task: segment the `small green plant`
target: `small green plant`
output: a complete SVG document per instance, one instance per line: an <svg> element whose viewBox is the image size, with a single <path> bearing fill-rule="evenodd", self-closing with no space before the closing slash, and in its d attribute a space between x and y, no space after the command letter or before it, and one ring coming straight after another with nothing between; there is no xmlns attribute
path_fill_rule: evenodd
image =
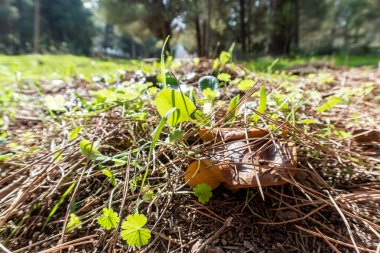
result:
<svg viewBox="0 0 380 253"><path fill-rule="evenodd" d="M82 127L78 126L76 127L69 132L68 136L68 140L71 141L77 138L82 129Z"/></svg>
<svg viewBox="0 0 380 253"><path fill-rule="evenodd" d="M176 79L171 75L168 73L166 73L166 82L167 88L177 90L179 90L179 84L178 84ZM163 76L159 75L157 77L157 82L162 84L163 82L162 77Z"/></svg>
<svg viewBox="0 0 380 253"><path fill-rule="evenodd" d="M239 94L237 95L231 99L230 103L229 104L229 108L228 106L227 112L231 112L231 114L227 117L225 121L227 122L229 121L233 121L238 112L238 108L235 108L235 105L236 107L240 99L240 95ZM230 111L235 110L232 112Z"/></svg>
<svg viewBox="0 0 380 253"><path fill-rule="evenodd" d="M49 111L56 112L65 112L67 111L65 107L65 100L63 96L59 94L54 96L49 95L43 98L46 106Z"/></svg>
<svg viewBox="0 0 380 253"><path fill-rule="evenodd" d="M136 212L136 213L132 215L128 215L126 219L127 220L122 223L121 239L126 240L129 246L135 246L139 248L143 245L147 244L148 242L151 237L151 232L148 228L143 228L146 224L147 223L147 219L145 215Z"/></svg>
<svg viewBox="0 0 380 253"><path fill-rule="evenodd" d="M222 51L220 54L219 61L220 61L222 65L224 65L230 62L232 58L232 54L231 51Z"/></svg>
<svg viewBox="0 0 380 253"><path fill-rule="evenodd" d="M97 221L99 225L107 230L109 230L117 227L118 224L120 220L118 215L117 213L113 211L113 209L104 208L102 209L103 215L99 217Z"/></svg>
<svg viewBox="0 0 380 253"><path fill-rule="evenodd" d="M51 211L48 216L44 224L44 228L46 225L54 214L55 214L58 209L65 200L66 198L71 192L74 188L77 182L73 182L60 198Z"/></svg>
<svg viewBox="0 0 380 253"><path fill-rule="evenodd" d="M104 175L108 177L110 180L111 185L115 187L116 185L116 180L113 172L107 169L103 169L102 171Z"/></svg>
<svg viewBox="0 0 380 253"><path fill-rule="evenodd" d="M168 138L166 139L166 143L172 143L176 141L178 141L184 136L185 132L186 131L180 130L177 130L173 131L173 132L169 134Z"/></svg>
<svg viewBox="0 0 380 253"><path fill-rule="evenodd" d="M126 87L122 86L117 88L113 87L108 89L103 89L95 91L90 92L94 97L94 103L97 104L103 103L110 104L115 104L122 105L126 103L137 99L140 95L141 91L145 88L148 88L143 85L142 85L139 90L138 88ZM127 85L125 84L123 83L123 85Z"/></svg>
<svg viewBox="0 0 380 253"><path fill-rule="evenodd" d="M163 118L167 113L167 112L174 108L178 108L178 110L172 113L168 118L167 122L170 126L174 126L182 122L187 121L191 119L191 113L197 108L194 104L188 97L184 95L180 92L176 90L168 89L164 89L157 95L156 100L156 105L159 113Z"/></svg>
<svg viewBox="0 0 380 253"><path fill-rule="evenodd" d="M73 213L70 214L70 219L68 223L67 222L66 231L70 233L74 232L74 228L81 229L81 222L78 216L77 216Z"/></svg>
<svg viewBox="0 0 380 253"><path fill-rule="evenodd" d="M218 90L219 86L219 82L217 78L213 76L203 76L203 77L199 79L198 84L198 88L202 91L208 88L210 88L212 90Z"/></svg>
<svg viewBox="0 0 380 253"><path fill-rule="evenodd" d="M343 100L341 97L340 97L331 96L327 98L327 102L318 107L317 110L318 113L321 113L334 107L338 104Z"/></svg>
<svg viewBox="0 0 380 253"><path fill-rule="evenodd" d="M142 198L145 202L151 202L154 198L155 196L153 191L149 189L149 190L145 192Z"/></svg>
<svg viewBox="0 0 380 253"><path fill-rule="evenodd" d="M104 155L96 148L97 144L91 142L85 139L80 142L80 150L83 155L87 158L91 160L98 161L108 161L106 160L113 161L115 164L115 166L120 166L125 164L126 162L123 160L112 157L111 157Z"/></svg>
<svg viewBox="0 0 380 253"><path fill-rule="evenodd" d="M93 160L101 160L105 158L105 156L100 153L101 152L97 150L96 145L97 144L92 143L89 141L85 139L80 142L80 149L82 154L87 158Z"/></svg>
<svg viewBox="0 0 380 253"><path fill-rule="evenodd" d="M211 186L207 184L203 183L199 184L194 189L194 195L198 197L198 201L204 204L208 202L212 196Z"/></svg>
<svg viewBox="0 0 380 253"><path fill-rule="evenodd" d="M219 73L217 77L220 81L225 82L229 82L231 79L231 75L226 73L220 73L220 75Z"/></svg>
<svg viewBox="0 0 380 253"><path fill-rule="evenodd" d="M245 79L245 80L240 81L238 85L239 90L246 91L253 87L255 83L254 81L249 79Z"/></svg>
<svg viewBox="0 0 380 253"><path fill-rule="evenodd" d="M260 91L260 103L258 108L257 111L262 114L264 113L266 108L267 100L266 90L264 86L261 86ZM256 113L252 116L252 120L256 123L257 123L259 119L259 115L256 114Z"/></svg>

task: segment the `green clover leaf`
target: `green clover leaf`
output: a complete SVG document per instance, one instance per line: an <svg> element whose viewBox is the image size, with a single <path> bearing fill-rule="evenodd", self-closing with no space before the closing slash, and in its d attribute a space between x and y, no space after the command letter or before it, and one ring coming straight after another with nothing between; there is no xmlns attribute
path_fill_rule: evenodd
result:
<svg viewBox="0 0 380 253"><path fill-rule="evenodd" d="M120 220L117 213L112 210L113 209L103 208L102 211L103 211L103 215L99 217L97 221L99 225L107 230L109 230L117 227L118 224Z"/></svg>
<svg viewBox="0 0 380 253"><path fill-rule="evenodd" d="M143 245L147 244L149 240L151 237L151 231L148 229L142 227L147 223L147 219L145 215L136 213L135 214L127 216L126 220L122 224L122 228L121 235L122 239L127 241L127 244L131 246L135 246L139 248Z"/></svg>
<svg viewBox="0 0 380 253"><path fill-rule="evenodd" d="M67 232L71 233L73 232L75 228L81 229L81 222L78 216L77 216L73 213L70 214L70 219L68 223L67 222L66 231L69 231Z"/></svg>
<svg viewBox="0 0 380 253"><path fill-rule="evenodd" d="M202 183L200 184L198 184L196 188L194 190L194 195L198 197L198 201L204 204L209 201L212 196L212 193L211 188L208 184Z"/></svg>

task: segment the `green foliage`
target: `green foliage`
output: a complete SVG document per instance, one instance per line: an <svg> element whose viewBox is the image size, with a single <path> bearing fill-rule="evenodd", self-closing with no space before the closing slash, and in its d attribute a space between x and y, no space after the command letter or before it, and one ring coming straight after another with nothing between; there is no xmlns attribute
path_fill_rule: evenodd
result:
<svg viewBox="0 0 380 253"><path fill-rule="evenodd" d="M229 108L228 106L227 112L229 112L233 110L234 108L238 103L240 99L240 95L239 94L237 95L231 99L231 100L229 104ZM234 120L236 115L237 115L238 111L238 108L235 108L235 111L233 112L226 118L226 122L231 121L229 120Z"/></svg>
<svg viewBox="0 0 380 253"><path fill-rule="evenodd" d="M113 172L107 169L103 169L102 171L104 175L108 177L110 180L111 185L115 187L116 185L116 180Z"/></svg>
<svg viewBox="0 0 380 253"><path fill-rule="evenodd" d="M167 88L177 90L179 90L179 84L178 84L176 79L171 75L168 72L166 75L166 84ZM163 83L162 80L162 76L160 75L157 76L157 81L161 83Z"/></svg>
<svg viewBox="0 0 380 253"><path fill-rule="evenodd" d="M70 55L28 55L6 56L0 55L0 82L3 84L8 84L15 81L15 70L11 66L18 65L17 72L19 74L18 79L23 82L28 81L38 82L43 79L47 83L52 80L60 81L64 82L74 76L91 81L91 77L104 77L105 82L109 82L110 78L119 78L120 74L119 70L134 71L146 68L147 64L140 61L130 60L115 60L109 61ZM2 99L6 98L0 88L0 105Z"/></svg>
<svg viewBox="0 0 380 253"><path fill-rule="evenodd" d="M248 69L256 71L267 71L269 68L272 71L282 70L294 67L301 65L310 64L317 62L324 62L332 64L339 66L347 66L351 67L366 66L375 67L379 64L380 58L376 55L356 55L339 54L332 56L315 56L311 57L303 56L298 56L295 58L290 58L286 57L282 58L275 58L279 60L273 66L274 59L270 57L260 58L253 61L245 62L244 64Z"/></svg>
<svg viewBox="0 0 380 253"><path fill-rule="evenodd" d="M349 133L345 131L334 131L334 134L339 137L343 139L346 139L351 137L353 136Z"/></svg>
<svg viewBox="0 0 380 253"><path fill-rule="evenodd" d="M65 112L67 111L65 107L65 100L63 96L59 94L54 96L49 95L43 98L46 106L49 111L56 112Z"/></svg>
<svg viewBox="0 0 380 253"><path fill-rule="evenodd" d="M137 89L128 87L118 87L120 88L115 88L103 89L92 92L91 93L92 95L96 97L97 101L95 102L100 103L100 102L107 103L118 103L120 104L126 102L132 101L136 99L140 96L140 92Z"/></svg>
<svg viewBox="0 0 380 253"><path fill-rule="evenodd" d="M145 215L141 214L140 214L136 213L132 215L128 215L126 219L122 224L121 238L127 241L128 246L135 246L138 248L148 243L150 238L151 238L151 232L149 229L143 228L146 224L147 223L147 219Z"/></svg>
<svg viewBox="0 0 380 253"><path fill-rule="evenodd" d="M219 73L217 77L220 81L227 82L231 80L231 75L226 73Z"/></svg>
<svg viewBox="0 0 380 253"><path fill-rule="evenodd" d="M142 198L145 202L151 202L154 198L155 197L154 193L150 188L149 190L145 192Z"/></svg>
<svg viewBox="0 0 380 253"><path fill-rule="evenodd" d="M64 201L66 198L74 188L77 182L75 182L70 185L70 186L64 193L60 198L51 211L48 216L44 224L44 228L47 223L48 223L52 216L53 216Z"/></svg>
<svg viewBox="0 0 380 253"><path fill-rule="evenodd" d="M219 87L219 82L217 78L213 76L203 76L203 77L199 79L198 84L198 88L202 91L203 91L209 88L210 89L214 91L218 89Z"/></svg>
<svg viewBox="0 0 380 253"><path fill-rule="evenodd" d="M82 127L78 126L76 127L69 132L68 136L68 140L71 141L77 138L82 129Z"/></svg>
<svg viewBox="0 0 380 253"><path fill-rule="evenodd" d="M201 111L199 110L195 110L192 115L193 115L194 119L196 120L193 122L199 125L203 125L208 123L206 122L209 122L209 120L205 114Z"/></svg>
<svg viewBox="0 0 380 253"><path fill-rule="evenodd" d="M151 155L156 145L158 139L161 133L164 126L169 118L171 117L174 112L178 112L179 109L175 107L176 108L172 108L165 114L156 128L153 134L153 138L150 149L149 156Z"/></svg>
<svg viewBox="0 0 380 253"><path fill-rule="evenodd" d="M75 54L89 54L92 46L92 38L95 32L95 27L90 10L85 8L81 0L58 0L54 1L46 0L40 0L41 5L40 16L41 24L43 27L40 32L41 35L40 46L43 52L69 52ZM9 54L22 53L28 53L32 52L33 37L34 5L37 1L23 0L14 1L10 0L0 1L0 27L2 35L0 39L0 50Z"/></svg>
<svg viewBox="0 0 380 253"><path fill-rule="evenodd" d="M195 189L194 187L194 195L198 197L198 201L204 204L208 202L212 196L212 193L211 188L208 184L202 183L200 185L199 183Z"/></svg>
<svg viewBox="0 0 380 253"><path fill-rule="evenodd" d="M287 101L292 97L291 95L286 97L285 96L281 94L278 94L274 96L274 99L276 103L278 106L279 107L275 110L280 111L278 110L286 111L290 110L289 105L288 107Z"/></svg>
<svg viewBox="0 0 380 253"><path fill-rule="evenodd" d="M220 54L219 59L222 65L224 65L230 62L232 58L232 53L229 51L222 51Z"/></svg>
<svg viewBox="0 0 380 253"><path fill-rule="evenodd" d="M70 214L70 219L68 223L67 222L66 231L70 233L74 232L74 229L79 229L83 228L81 226L81 222L78 216L77 216L73 213Z"/></svg>
<svg viewBox="0 0 380 253"><path fill-rule="evenodd" d="M215 71L219 69L220 65L220 61L219 58L215 58L217 59L214 59L213 64L213 70L215 70Z"/></svg>
<svg viewBox="0 0 380 253"><path fill-rule="evenodd" d="M205 88L207 89L202 90L202 95L207 99L205 100L214 101L217 95L217 92L216 91L209 88Z"/></svg>
<svg viewBox="0 0 380 253"><path fill-rule="evenodd" d="M129 182L129 188L133 193L136 192L136 191L138 187L140 181L141 183L142 177L138 175L135 175Z"/></svg>
<svg viewBox="0 0 380 253"><path fill-rule="evenodd" d="M261 86L260 91L260 103L258 108L257 111L262 114L264 113L266 108L267 102L267 98L265 86ZM255 113L252 117L252 120L256 123L257 123L259 119L259 115Z"/></svg>
<svg viewBox="0 0 380 253"><path fill-rule="evenodd" d="M341 102L344 99L340 97L331 96L327 98L327 102L323 104L316 109L318 113L321 113L327 110L331 109Z"/></svg>
<svg viewBox="0 0 380 253"><path fill-rule="evenodd" d="M80 149L82 154L87 158L93 160L102 160L106 157L100 153L96 148L94 143L91 143L90 141L83 139L80 143Z"/></svg>
<svg viewBox="0 0 380 253"><path fill-rule="evenodd" d="M118 215L117 213L113 211L113 209L104 208L102 209L103 215L99 217L97 221L99 225L107 230L110 230L116 228L120 220Z"/></svg>
<svg viewBox="0 0 380 253"><path fill-rule="evenodd" d="M169 34L166 38L162 48L161 55L160 67L161 69L161 78L163 85L163 89L166 89L166 83L165 66L165 47L170 37L170 35Z"/></svg>
<svg viewBox="0 0 380 253"><path fill-rule="evenodd" d="M175 131L170 133L168 137L168 143L172 143L176 141L178 141L182 138L185 133L183 130L175 130Z"/></svg>
<svg viewBox="0 0 380 253"><path fill-rule="evenodd" d="M2 155L1 153L0 158L0 163L13 156L11 155L13 154L6 154Z"/></svg>
<svg viewBox="0 0 380 253"><path fill-rule="evenodd" d="M297 124L306 124L304 125L313 124L317 124L319 121L315 119L305 119L297 121Z"/></svg>
<svg viewBox="0 0 380 253"><path fill-rule="evenodd" d="M246 80L242 80L238 85L239 90L246 91L253 87L255 83L254 81L249 79L244 79Z"/></svg>
<svg viewBox="0 0 380 253"><path fill-rule="evenodd" d="M182 122L187 121L191 119L191 114L196 108L193 102L189 98L178 91L170 89L164 89L157 95L156 99L156 103L157 109L162 118L168 113L168 112L174 108L178 108L178 110L172 112L172 114L168 117L167 122L169 125L174 126Z"/></svg>
<svg viewBox="0 0 380 253"><path fill-rule="evenodd" d="M162 118L159 124L156 128L153 134L153 138L152 142L150 146L149 155L149 161L152 155L158 139L161 133L164 126L170 117L172 117L173 112L174 113L178 113L179 111L180 110L176 107L169 109L166 113ZM142 182L141 186L141 190L142 189L145 183L148 173L148 168L146 168Z"/></svg>

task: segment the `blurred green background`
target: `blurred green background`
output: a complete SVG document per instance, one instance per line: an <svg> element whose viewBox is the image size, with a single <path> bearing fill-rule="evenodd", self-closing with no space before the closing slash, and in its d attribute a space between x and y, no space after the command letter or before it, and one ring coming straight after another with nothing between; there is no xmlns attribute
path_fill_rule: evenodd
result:
<svg viewBox="0 0 380 253"><path fill-rule="evenodd" d="M380 36L380 0L374 0L186 0L24 0L0 0L0 53L9 55L34 53L55 54L71 54L91 56L103 58L144 58L157 57L164 39L171 34L169 49L176 58L199 57L215 58L222 51L234 46L234 57L239 60L263 59L256 67L260 67L267 61L273 61L266 56L276 57L281 56L300 61L309 57L320 58L327 55L337 63L343 65L377 65L379 60Z"/></svg>

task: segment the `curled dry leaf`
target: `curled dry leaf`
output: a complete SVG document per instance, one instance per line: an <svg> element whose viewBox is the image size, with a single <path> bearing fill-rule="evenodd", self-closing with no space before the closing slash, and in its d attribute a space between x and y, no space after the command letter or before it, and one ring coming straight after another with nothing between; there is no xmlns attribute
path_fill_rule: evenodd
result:
<svg viewBox="0 0 380 253"><path fill-rule="evenodd" d="M269 143L267 139L256 144L247 144L246 142L240 141L223 145L226 151L221 153L221 158L228 161L221 165L219 167L223 176L224 181L227 186L235 188L248 188L260 186L258 180L259 180L261 186L272 186L285 184L296 173L295 162L296 149L293 144L276 142L270 143L267 148L265 145Z"/></svg>
<svg viewBox="0 0 380 253"><path fill-rule="evenodd" d="M210 129L210 128L203 127L198 132L203 141L210 141L215 140L216 142L225 141L223 142L238 140L242 140L246 139L246 133L248 137L249 138L254 138L263 137L267 135L268 133L269 132L263 129L248 129L247 132L243 129L237 128L214 128Z"/></svg>
<svg viewBox="0 0 380 253"><path fill-rule="evenodd" d="M204 183L207 184L213 189L214 189L221 184L220 183L224 180L223 179L219 166L213 166L211 161L203 160L199 160L201 161L193 161L189 166L184 176L185 182L194 189L198 184Z"/></svg>
<svg viewBox="0 0 380 253"><path fill-rule="evenodd" d="M251 129L246 132L242 129L234 128L223 128L217 129L201 128L199 134L204 141L215 141L208 148L204 154L208 159L200 161L195 161L190 164L185 175L185 180L192 188L201 183L208 183L214 190L221 182L230 189L249 188L259 186L259 181L261 186L271 186L284 184L294 176L296 172L296 149L294 143L282 142L270 138L268 131L260 129Z"/></svg>

